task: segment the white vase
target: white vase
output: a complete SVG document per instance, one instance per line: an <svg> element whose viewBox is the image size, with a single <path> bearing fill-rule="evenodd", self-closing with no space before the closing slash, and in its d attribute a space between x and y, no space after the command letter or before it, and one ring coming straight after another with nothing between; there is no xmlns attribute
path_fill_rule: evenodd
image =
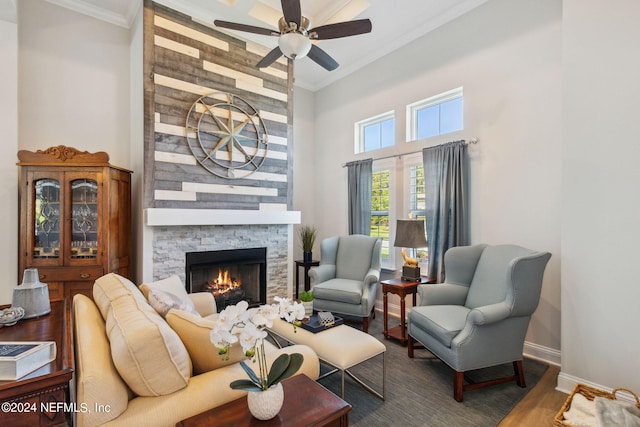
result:
<svg viewBox="0 0 640 427"><path fill-rule="evenodd" d="M249 392L247 396L248 407L252 415L259 420L268 420L275 417L279 412L282 407L284 399L284 392L281 383L271 386L268 390L259 392Z"/></svg>

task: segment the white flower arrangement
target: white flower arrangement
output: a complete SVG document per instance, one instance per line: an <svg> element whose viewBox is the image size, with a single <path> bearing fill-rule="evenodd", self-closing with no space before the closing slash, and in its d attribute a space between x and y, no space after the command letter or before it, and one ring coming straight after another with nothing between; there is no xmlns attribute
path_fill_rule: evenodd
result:
<svg viewBox="0 0 640 427"><path fill-rule="evenodd" d="M296 373L303 362L303 356L298 353L280 355L274 362L270 371L267 367L264 340L267 336L266 329L271 327L275 319L282 318L293 325L294 330L305 316L304 306L287 298L274 297L277 304L265 305L249 309L247 301L241 301L236 305L227 307L220 313L210 334L210 338L215 347L219 349L219 355L224 358L228 358L229 351L232 344L239 342L246 357L258 364L258 374L253 371L243 359L240 363L250 380L237 380L230 383L230 388L251 391L263 391Z"/></svg>

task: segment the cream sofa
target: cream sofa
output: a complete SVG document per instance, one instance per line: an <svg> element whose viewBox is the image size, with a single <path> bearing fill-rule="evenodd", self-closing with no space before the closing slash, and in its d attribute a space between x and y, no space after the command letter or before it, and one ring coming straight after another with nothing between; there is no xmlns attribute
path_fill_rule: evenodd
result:
<svg viewBox="0 0 640 427"><path fill-rule="evenodd" d="M78 409L75 413L75 426L82 427L101 425L110 426L175 426L176 422L243 396L247 392L230 389L230 381L247 377L238 362L242 356L239 350L233 351L228 361L223 361L208 339L211 321L207 316L215 316L215 302L210 293L190 294L189 298L199 315L171 308L164 318L152 307L138 287L123 277L113 274L109 274L97 280L94 286L94 301L83 295L75 295L73 303L73 327L75 358L73 397ZM319 373L319 358L309 347L298 345L279 350L269 344L267 352L270 364L281 352L304 354L304 362L299 372L315 379Z"/></svg>

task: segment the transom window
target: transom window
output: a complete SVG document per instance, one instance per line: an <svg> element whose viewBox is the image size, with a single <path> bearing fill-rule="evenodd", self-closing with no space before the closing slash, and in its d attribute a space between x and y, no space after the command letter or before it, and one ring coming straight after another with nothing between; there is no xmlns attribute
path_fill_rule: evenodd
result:
<svg viewBox="0 0 640 427"><path fill-rule="evenodd" d="M355 153L361 153L393 146L395 143L395 119L394 112L392 111L355 123Z"/></svg>
<svg viewBox="0 0 640 427"><path fill-rule="evenodd" d="M407 106L407 141L413 141L461 130L463 129L463 89L462 87L422 100Z"/></svg>

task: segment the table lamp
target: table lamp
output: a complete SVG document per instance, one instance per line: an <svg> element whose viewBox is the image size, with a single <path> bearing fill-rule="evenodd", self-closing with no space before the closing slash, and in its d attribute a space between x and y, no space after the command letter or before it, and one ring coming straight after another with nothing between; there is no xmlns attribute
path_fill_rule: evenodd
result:
<svg viewBox="0 0 640 427"><path fill-rule="evenodd" d="M401 279L408 281L416 281L420 279L420 269L416 258L407 257L405 248L420 248L428 246L425 236L424 220L401 219L397 220L396 233L394 244L395 247L402 247L402 254L405 262L403 266Z"/></svg>

